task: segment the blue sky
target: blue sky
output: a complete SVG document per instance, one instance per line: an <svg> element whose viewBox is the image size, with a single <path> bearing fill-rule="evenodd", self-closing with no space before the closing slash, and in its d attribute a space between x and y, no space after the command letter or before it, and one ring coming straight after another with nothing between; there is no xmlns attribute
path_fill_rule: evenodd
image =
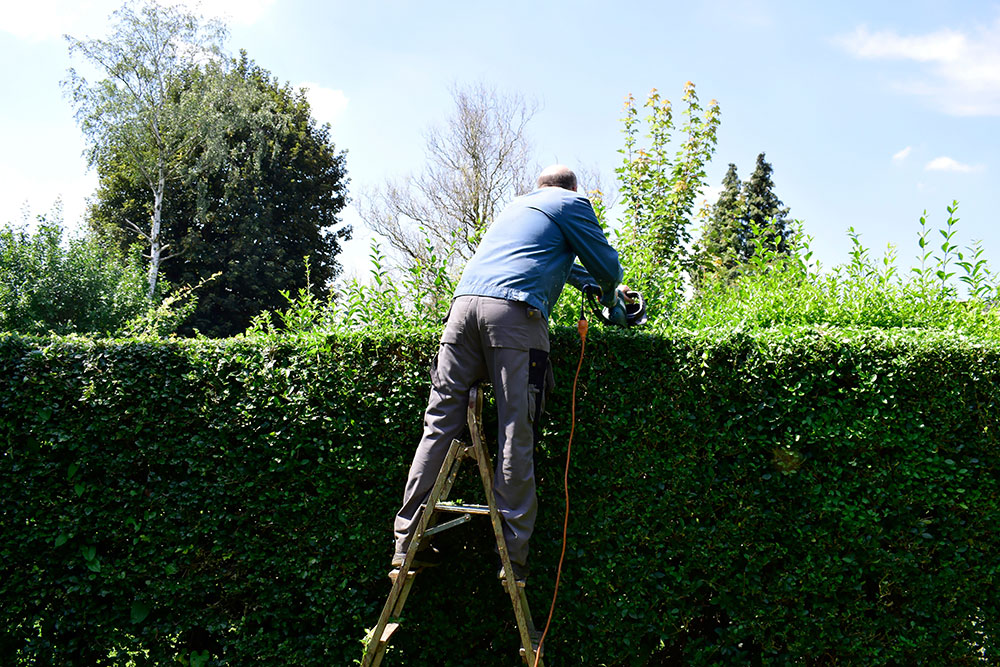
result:
<svg viewBox="0 0 1000 667"><path fill-rule="evenodd" d="M537 101L539 109L528 128L539 164L561 161L601 170L608 182L619 161L621 107L628 92L642 100L652 87L678 104L685 81L694 81L702 103L715 98L723 110L717 151L709 166L707 199L712 200L730 161L748 178L760 151L773 166L776 192L813 238L813 251L826 267L848 260L847 228L853 226L876 255L895 243L903 267L914 262L919 215L926 209L933 225L943 224L950 201L960 200L959 244L982 240L993 263L1000 269L1000 189L995 185L1000 162L1000 4L991 2L853 2L825 3L727 0L696 3L636 2L358 2L287 0L214 0L201 4L203 13L228 17L231 53L241 49L283 81L308 85L316 117L331 123L337 147L346 149L352 193L421 168L424 132L451 112L450 87L482 81ZM85 143L58 84L71 64L61 35L104 36L117 3L103 0L35 0L29 3L5 2L0 11L0 86L0 219L17 223L26 204L33 213L45 212L61 196L68 226L78 226L85 202L97 183L81 156ZM363 268L369 237L351 207L343 216L358 229L343 258L348 266Z"/></svg>

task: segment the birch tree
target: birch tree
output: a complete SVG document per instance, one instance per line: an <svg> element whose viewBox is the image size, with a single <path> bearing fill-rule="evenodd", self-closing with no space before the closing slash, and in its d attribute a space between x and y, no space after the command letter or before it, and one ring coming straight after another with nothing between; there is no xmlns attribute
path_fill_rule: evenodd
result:
<svg viewBox="0 0 1000 667"><path fill-rule="evenodd" d="M205 105L197 96L197 90L179 85L186 71L194 65L219 59L227 31L219 22L203 20L182 7L162 5L155 0L149 0L136 6L127 4L112 14L113 29L106 39L79 39L66 34L70 55L81 57L97 70L102 78L92 83L75 69L70 69L64 83L74 104L77 120L90 145L87 154L90 167L124 154L144 184L152 201L151 214L147 221L129 220L129 227L146 242L149 248L148 287L150 299L155 298L161 263L172 257L162 239L162 211L168 181L178 177L183 161L177 160L198 141L199 133L192 130L199 124Z"/></svg>
<svg viewBox="0 0 1000 667"><path fill-rule="evenodd" d="M199 287L196 307L178 332L185 335L195 330L212 337L232 336L245 330L253 317L265 310L280 310L288 305L281 292L296 294L307 287L315 298L325 299L334 278L340 273L341 240L350 238L351 228L337 217L347 202L346 154L336 151L329 125L317 125L305 93L275 78L243 52L238 60L231 60L224 76L216 76L215 65L186 72L187 88L204 87L211 123L199 130L204 139L178 159L184 164L184 177L167 184L161 231L163 242L177 249L178 260L164 263L160 277L173 285L196 285L217 276ZM127 220L149 218L150 203L140 196L146 188L122 152L118 160L109 159L98 166L99 183L87 222L97 236L125 249L131 241Z"/></svg>

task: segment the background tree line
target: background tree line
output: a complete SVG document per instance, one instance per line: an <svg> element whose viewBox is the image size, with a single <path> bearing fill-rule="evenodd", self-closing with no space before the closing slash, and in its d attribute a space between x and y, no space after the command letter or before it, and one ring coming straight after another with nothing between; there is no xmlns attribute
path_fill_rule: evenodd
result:
<svg viewBox="0 0 1000 667"><path fill-rule="evenodd" d="M372 277L332 289L342 269L337 257L352 231L337 218L347 202L346 155L337 151L328 125L317 126L303 92L281 83L243 52L234 58L225 55L226 28L183 9L152 0L115 11L111 33L104 39L67 38L70 52L98 70L96 82L71 69L65 83L89 146L87 156L100 181L87 218L87 242L101 249L102 263L137 269L139 249L144 256L147 308L154 309L179 288L196 286L178 333L229 336L245 331L259 314L286 308L290 296L305 292L350 320L353 305L372 300L396 300L384 308L387 321L416 312L431 319L447 305L454 282L487 226L512 198L531 189L538 169L528 131L536 103L482 83L453 88L453 115L425 134L427 162L419 173L391 179L363 193L359 206L364 222L388 243L388 254L374 247ZM751 181L741 186L732 164L717 205L695 210L715 148L721 109L714 100L703 108L690 81L681 98L680 122L675 124L673 105L654 90L641 107L630 95L622 118L624 141L616 186L606 189L590 169L580 169L584 188L621 253L629 283L644 291L653 311L673 308L684 297L690 280L701 286L711 276L731 282L753 254L754 243L772 245L784 253L792 236L785 209L773 192L770 165L760 156ZM77 318L74 325L37 318L35 328L113 333L129 330L124 316L101 321ZM7 292L22 291L29 275L9 270ZM578 311L579 296L570 294L555 315ZM707 220L702 240L692 246L693 229ZM29 237L10 232L8 248Z"/></svg>
<svg viewBox="0 0 1000 667"><path fill-rule="evenodd" d="M225 337L244 331L256 314L286 303L280 293L306 288L325 296L341 269L336 257L352 231L337 218L347 201L346 157L335 148L328 125L317 125L303 92L281 83L243 52L236 58L224 55L225 27L180 7L152 1L126 4L112 15L112 30L106 39L66 38L71 52L99 74L95 82L73 69L64 82L89 146L87 156L100 181L88 215L85 239L65 247L76 263L92 261L119 267L120 284L109 284L106 293L71 298L65 274L83 270L42 263L37 270L51 272L49 279L16 268L40 246L54 254L52 218L34 234L7 224L3 272L5 294L33 293L55 304L75 301L78 312L105 312L107 317L34 317L30 329L114 334L129 331L134 308L111 312L101 306L119 292L133 290L138 251L144 254L145 308L151 318L182 293L190 306L173 309L184 316L179 331ZM23 330L22 319L8 309L3 328Z"/></svg>

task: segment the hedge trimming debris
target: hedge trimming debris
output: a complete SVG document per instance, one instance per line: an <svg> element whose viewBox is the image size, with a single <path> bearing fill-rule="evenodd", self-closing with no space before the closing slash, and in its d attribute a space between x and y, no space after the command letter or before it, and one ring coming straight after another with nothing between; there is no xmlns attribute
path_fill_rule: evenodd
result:
<svg viewBox="0 0 1000 667"><path fill-rule="evenodd" d="M998 418L1000 414L1000 344L939 333L812 328L720 336L593 332L579 385L567 564L546 655L551 665L780 664L959 664L1000 658ZM4 664L43 665L353 665L388 591L391 523L421 423L434 335L377 338L333 338L307 347L255 340L173 341L0 338L0 652ZM474 522L441 535L454 555L449 565L421 575L384 665L453 665L509 665L518 649L508 602L496 581L490 531ZM529 593L537 617L548 607L561 535L563 458L569 429L571 375L578 351L575 331L556 330L552 336L558 383L536 461L541 506ZM473 470L452 495L477 498Z"/></svg>

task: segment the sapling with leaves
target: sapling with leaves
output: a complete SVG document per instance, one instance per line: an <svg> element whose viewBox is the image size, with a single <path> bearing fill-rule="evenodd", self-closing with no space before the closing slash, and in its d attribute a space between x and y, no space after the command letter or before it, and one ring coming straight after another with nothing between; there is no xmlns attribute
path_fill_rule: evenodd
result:
<svg viewBox="0 0 1000 667"><path fill-rule="evenodd" d="M626 272L625 282L643 293L650 312L672 309L683 297L683 272L690 268L691 262L688 248L691 238L690 231L696 198L705 186L706 166L715 150L720 114L719 104L714 99L703 109L696 94L695 85L689 81L684 88L683 126L676 129L671 101L663 99L654 88L643 105L649 112L645 119L647 146L640 144L641 121L637 103L632 95L627 96L622 121L625 138L622 164L616 171L620 185L620 192L625 209L618 244ZM674 152L670 152L670 142L674 134L679 135L680 147Z"/></svg>
<svg viewBox="0 0 1000 667"><path fill-rule="evenodd" d="M994 299L996 294L996 281L989 268L988 263L984 255L985 251L981 242L977 240L968 249L968 255L958 251L958 260L956 264L964 270L965 274L958 278L967 286L969 297L976 300L983 301Z"/></svg>

